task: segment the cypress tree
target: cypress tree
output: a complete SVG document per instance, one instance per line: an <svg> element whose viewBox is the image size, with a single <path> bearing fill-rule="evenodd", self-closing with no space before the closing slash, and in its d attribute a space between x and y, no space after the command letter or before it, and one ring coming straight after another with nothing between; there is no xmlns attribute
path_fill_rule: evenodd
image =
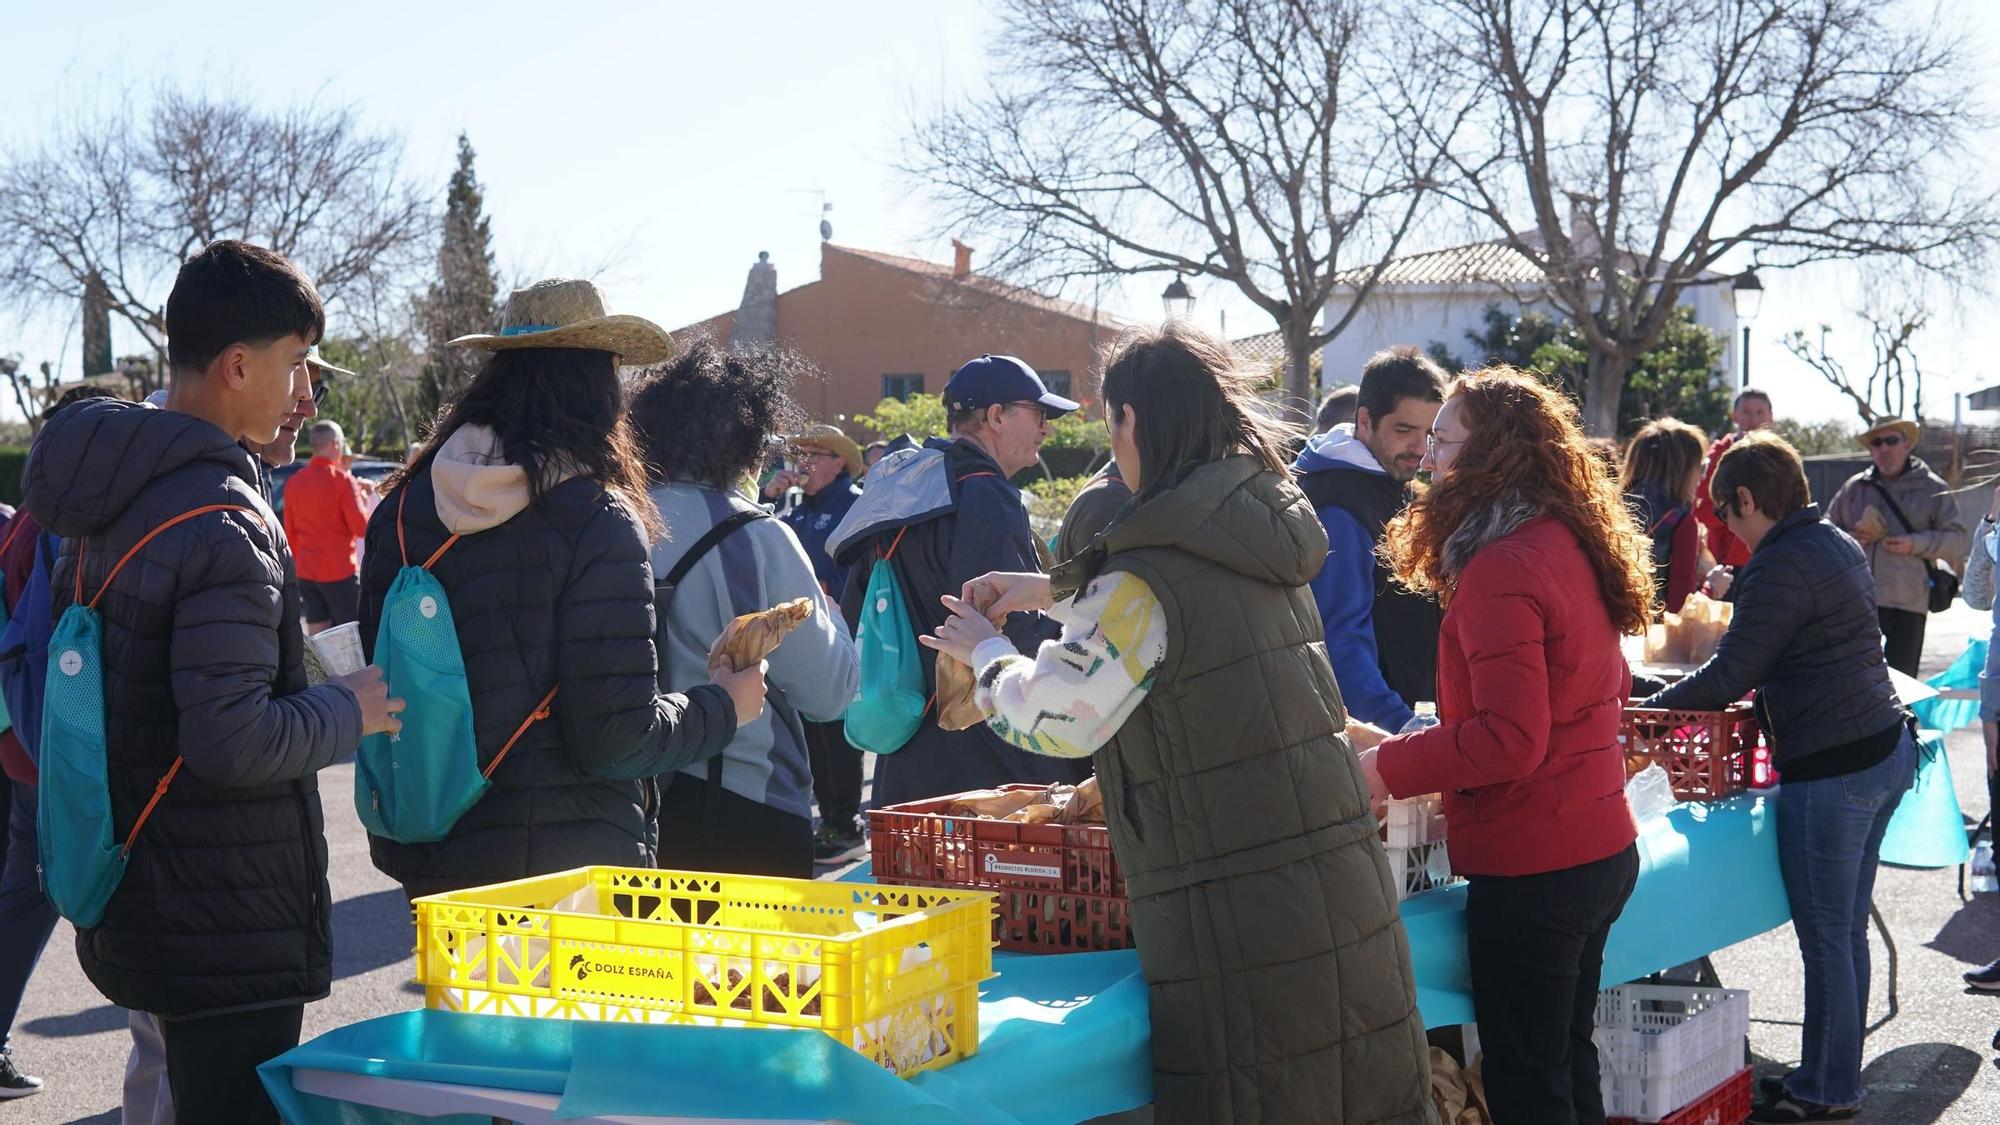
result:
<svg viewBox="0 0 2000 1125"><path fill-rule="evenodd" d="M498 320L497 289L489 218L484 214L483 189L474 172L475 152L464 133L458 137L458 164L448 183L436 279L418 301L418 318L427 339L426 359L417 390L418 409L425 416L434 418L441 404L476 374L482 358L481 353L445 347L447 341L467 334L493 332Z"/></svg>

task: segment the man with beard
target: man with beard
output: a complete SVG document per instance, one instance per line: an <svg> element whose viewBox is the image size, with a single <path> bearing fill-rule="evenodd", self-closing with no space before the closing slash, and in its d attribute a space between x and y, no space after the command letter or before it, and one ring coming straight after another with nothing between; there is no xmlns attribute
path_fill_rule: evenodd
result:
<svg viewBox="0 0 2000 1125"><path fill-rule="evenodd" d="M1416 702L1436 700L1436 649L1441 614L1435 602L1396 586L1375 553L1386 524L1406 507L1444 396L1445 371L1416 348L1405 346L1378 352L1364 365L1353 423L1338 425L1310 440L1293 466L1298 481L1329 535L1329 556L1311 585L1324 626L1327 648L1344 703L1353 717L1395 733L1410 721Z"/></svg>

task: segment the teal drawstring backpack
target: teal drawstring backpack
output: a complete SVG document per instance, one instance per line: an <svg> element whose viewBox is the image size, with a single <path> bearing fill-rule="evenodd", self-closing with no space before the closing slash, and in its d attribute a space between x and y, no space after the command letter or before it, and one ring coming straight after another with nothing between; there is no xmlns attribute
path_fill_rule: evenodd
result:
<svg viewBox="0 0 2000 1125"><path fill-rule="evenodd" d="M907 528L900 530L888 550L873 563L858 623L856 640L859 658L859 691L845 714L844 730L847 741L858 749L880 754L896 753L914 736L929 708L916 637L892 560Z"/></svg>
<svg viewBox="0 0 2000 1125"><path fill-rule="evenodd" d="M386 596L372 652L392 695L405 701L398 735L379 733L364 737L356 757L355 804L360 820L371 834L406 844L441 840L490 787L490 777L531 725L548 717L558 688L551 688L488 765L480 767L464 663L447 594L430 569L461 537L452 534L422 565L411 565L403 533L403 509L408 487L398 497L396 523L403 565Z"/></svg>
<svg viewBox="0 0 2000 1125"><path fill-rule="evenodd" d="M44 894L59 914L79 928L97 925L125 870L134 843L184 762L176 756L121 844L116 841L107 775L107 746L103 690L102 619L95 607L125 565L156 536L187 519L214 512L243 511L264 522L257 512L241 505L202 506L167 520L140 539L113 567L94 597L84 600L85 542L79 542L75 563L76 597L56 624L49 645L40 752L37 830Z"/></svg>

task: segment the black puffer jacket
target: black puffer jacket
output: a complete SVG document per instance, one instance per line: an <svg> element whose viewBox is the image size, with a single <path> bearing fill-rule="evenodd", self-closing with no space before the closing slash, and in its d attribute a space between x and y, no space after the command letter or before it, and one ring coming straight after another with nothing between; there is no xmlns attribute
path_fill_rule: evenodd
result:
<svg viewBox="0 0 2000 1125"><path fill-rule="evenodd" d="M1883 732L1904 719L1884 661L1872 574L1865 553L1843 531L1823 520L1816 504L1789 514L1768 532L1731 584L1735 611L1715 655L1688 678L1645 701L1644 706L1696 710L1719 710L1757 689L1759 714L1773 743L1776 767Z"/></svg>
<svg viewBox="0 0 2000 1125"><path fill-rule="evenodd" d="M530 727L492 776L492 787L441 842L409 845L371 836L375 865L417 896L591 865L651 866L649 827L657 796L652 778L719 754L735 734L735 711L726 691L711 685L694 686L686 695L657 695L652 578L644 534L634 514L592 479L574 478L553 486L535 503L492 528L462 536L431 569L448 593L472 697L475 733L482 763L493 758L552 685L561 684L550 719ZM363 568L362 637L371 656L384 600L401 566L396 517L402 500L400 488L385 497L369 522ZM419 565L449 538L438 512L433 474L422 470L409 482L404 524L409 560Z"/></svg>
<svg viewBox="0 0 2000 1125"><path fill-rule="evenodd" d="M201 515L162 532L125 566L102 599L107 757L116 838L123 838L178 753L186 762L143 829L100 925L78 932L78 957L87 975L108 999L125 1007L178 1018L310 1001L330 991L330 938L326 848L315 774L361 741L361 714L352 693L335 686L306 688L297 583L281 526L260 497L252 457L216 426L190 415L101 400L69 406L41 432L23 474L27 506L64 544L51 579L58 616L74 601L79 550L86 598L96 593L116 562L145 535L185 511L216 503L252 509Z"/></svg>

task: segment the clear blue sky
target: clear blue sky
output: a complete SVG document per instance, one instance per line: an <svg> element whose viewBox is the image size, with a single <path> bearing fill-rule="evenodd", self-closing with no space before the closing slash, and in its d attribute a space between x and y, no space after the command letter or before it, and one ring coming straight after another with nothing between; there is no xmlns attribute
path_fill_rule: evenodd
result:
<svg viewBox="0 0 2000 1125"><path fill-rule="evenodd" d="M442 195L460 129L475 145L503 273L511 277L597 272L615 306L676 327L733 307L757 251L770 250L785 289L817 276L818 194L832 202L836 241L949 261L946 240L893 168L911 103L979 80L991 16L976 0L716 3L342 1L317 8L222 0L173 5L116 0L97 4L24 4L11 15L2 144L34 143L64 111L143 97L162 78L278 103L314 96L359 104L368 123L402 133L410 174ZM1856 299L1841 270L1765 277L1769 293L1753 334L1753 377L1780 395L1782 411L1808 417L1840 417L1848 408L1774 342L1781 331L1829 319L1857 347L1866 341L1840 311ZM1949 414L1949 393L2000 382L1988 359L2000 351L2000 310L1990 294L1971 294L1940 316L1922 351L1936 414ZM23 352L31 363L57 354L72 375L79 361L73 313L27 324L0 310L0 349ZM1262 313L1212 287L1198 291L1197 318L1212 326L1225 306L1232 337L1270 328ZM1158 316L1157 277L1108 293L1106 305L1130 319ZM1988 42L2000 41L2000 16L1970 2ZM121 354L138 342L118 334Z"/></svg>

